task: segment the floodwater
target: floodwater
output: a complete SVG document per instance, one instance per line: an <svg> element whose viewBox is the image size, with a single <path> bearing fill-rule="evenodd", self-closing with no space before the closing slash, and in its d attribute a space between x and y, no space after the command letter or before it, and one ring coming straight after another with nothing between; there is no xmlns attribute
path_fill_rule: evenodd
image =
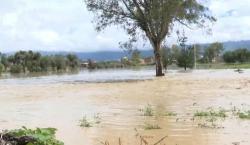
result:
<svg viewBox="0 0 250 145"><path fill-rule="evenodd" d="M238 73L231 70L199 70L185 73L176 71L170 71L165 77L159 78L153 78L154 71L131 70L127 71L123 70L117 71L112 71L94 72L95 75L82 73L73 75L51 76L11 79L13 78L7 78L0 80L0 129L7 129L19 128L22 126L26 126L30 128L39 127L53 127L58 129L57 135L58 139L64 141L66 145L101 145L101 141L109 141L111 145L118 145L118 139L121 138L122 145L139 145L139 139L137 134L144 136L149 142L154 143L163 137L168 136L161 144L172 145L231 145L234 143L240 143L240 145L250 145L250 120L243 120L233 116L217 120L216 124L222 128L215 129L209 128L202 128L197 125L203 120L199 119L193 119L193 114L197 111L206 111L208 107L228 109L235 107L250 111L250 70L245 70L244 73ZM83 128L79 127L79 120L85 116L91 121L97 113L101 120L101 124L95 124L90 128ZM140 110L149 104L152 106L155 115L151 117L144 116ZM162 129L154 130L144 130L144 124L158 124ZM164 112L175 112L178 116L163 116ZM103 76L99 80L89 81L97 75L101 75L102 72ZM127 80L141 80L139 81L125 81ZM82 80L79 76L85 76ZM115 77L116 81L111 83Z"/></svg>

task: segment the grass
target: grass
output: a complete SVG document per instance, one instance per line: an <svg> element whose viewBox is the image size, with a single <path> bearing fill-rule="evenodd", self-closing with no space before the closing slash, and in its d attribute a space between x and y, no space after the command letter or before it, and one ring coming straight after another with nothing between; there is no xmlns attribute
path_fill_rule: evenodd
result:
<svg viewBox="0 0 250 145"><path fill-rule="evenodd" d="M200 69L249 69L250 67L250 63L241 63L243 64L239 63L234 63L230 64L224 63L216 63L214 64L197 64L197 68Z"/></svg>
<svg viewBox="0 0 250 145"><path fill-rule="evenodd" d="M144 127L145 130L152 130L161 129L161 127L159 125L155 124L145 124Z"/></svg>
<svg viewBox="0 0 250 145"><path fill-rule="evenodd" d="M95 114L91 120L91 121L86 118L88 117L84 116L81 120L79 120L80 125L79 123L79 126L85 128L93 127L93 125L98 124L102 123L101 122L101 118L99 114Z"/></svg>
<svg viewBox="0 0 250 145"><path fill-rule="evenodd" d="M80 122L79 126L85 128L87 128L92 127L91 122L87 120L87 117L85 116L78 122Z"/></svg>
<svg viewBox="0 0 250 145"><path fill-rule="evenodd" d="M101 118L99 114L95 114L93 118L94 118L95 125L96 124L100 124L101 122Z"/></svg>
<svg viewBox="0 0 250 145"><path fill-rule="evenodd" d="M250 119L250 111L246 111L248 112L238 112L237 114L240 119Z"/></svg>
<svg viewBox="0 0 250 145"><path fill-rule="evenodd" d="M222 109L218 111L216 111L212 109L213 110L205 111L197 111L194 115L194 117L219 117L223 118L227 117L226 112L226 111Z"/></svg>
<svg viewBox="0 0 250 145"><path fill-rule="evenodd" d="M143 116L153 116L154 115L153 111L154 113L152 106L148 104L145 108L144 106L144 109L140 109L141 112L143 112Z"/></svg>
<svg viewBox="0 0 250 145"><path fill-rule="evenodd" d="M29 145L63 145L64 143L56 139L55 135L56 131L56 129L54 128L37 128L33 130L31 129L25 128L27 127L22 127L21 129L11 130L6 132L14 137L21 138L25 139L23 138L31 137L35 139L33 142L26 143ZM19 144L18 142L17 144Z"/></svg>
<svg viewBox="0 0 250 145"><path fill-rule="evenodd" d="M163 115L168 116L177 116L177 113L173 112L167 112Z"/></svg>

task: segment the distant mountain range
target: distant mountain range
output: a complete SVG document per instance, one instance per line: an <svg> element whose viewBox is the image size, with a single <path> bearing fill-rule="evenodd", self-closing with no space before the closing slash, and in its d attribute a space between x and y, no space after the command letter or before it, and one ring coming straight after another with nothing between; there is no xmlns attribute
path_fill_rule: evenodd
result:
<svg viewBox="0 0 250 145"><path fill-rule="evenodd" d="M128 55L125 52L121 51L99 51L97 52L71 52L77 55L81 60L85 60L90 59L98 61L118 60L119 60L123 57ZM224 51L229 51L234 50L240 48L245 48L250 49L250 40L246 40L242 41L232 41L224 42ZM53 55L58 54L65 55L69 53L70 52L62 51L39 51L44 55ZM153 56L153 51L151 50L140 50L142 58L143 57L148 57ZM201 44L203 47L204 48L211 44Z"/></svg>
<svg viewBox="0 0 250 145"><path fill-rule="evenodd" d="M124 57L126 56L129 57L128 54L122 51L99 51L97 52L72 52L72 53L76 55L82 60L86 60L91 59L97 61L108 61L119 60ZM57 52L41 51L40 53L43 55L53 55L55 54L66 55L71 52ZM140 50L142 58L143 57L148 57L153 56L153 51L151 50Z"/></svg>
<svg viewBox="0 0 250 145"><path fill-rule="evenodd" d="M244 40L240 41L231 41L223 42L224 50L225 51L230 51L240 48L245 48L250 49L250 40ZM200 44L204 47L206 47L210 45L211 44Z"/></svg>

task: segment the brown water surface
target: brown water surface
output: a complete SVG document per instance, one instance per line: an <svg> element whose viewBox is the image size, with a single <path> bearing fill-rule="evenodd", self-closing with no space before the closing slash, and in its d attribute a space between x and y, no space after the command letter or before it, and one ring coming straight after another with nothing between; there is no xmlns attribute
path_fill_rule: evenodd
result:
<svg viewBox="0 0 250 145"><path fill-rule="evenodd" d="M231 71L199 71L191 73L179 73L171 74L161 78L156 78L152 80L133 82L109 83L64 83L42 84L0 84L0 129L7 129L20 128L21 126L34 127L54 127L58 129L57 137L64 141L66 145L100 145L100 141L109 140L111 144L117 145L119 136L125 145L136 145L139 139L135 136L138 131L141 135L153 136L149 141L153 142L167 135L169 137L163 142L167 145L230 145L234 142L240 142L241 145L250 145L250 120L242 120L232 116L223 119L219 119L216 123L223 128L219 129L203 128L197 127L201 120L197 119L193 120L193 114L199 110L207 110L208 107L230 109L235 106L242 109L246 110L250 109L250 73L239 74ZM99 114L101 120L101 124L96 124L90 128L83 128L79 127L79 121L84 115L91 120L95 114ZM155 115L152 117L143 116L139 109L144 108L148 104L152 105ZM155 130L144 130L145 123L152 124L157 124L163 129ZM178 116L163 116L165 111L172 112L176 112Z"/></svg>

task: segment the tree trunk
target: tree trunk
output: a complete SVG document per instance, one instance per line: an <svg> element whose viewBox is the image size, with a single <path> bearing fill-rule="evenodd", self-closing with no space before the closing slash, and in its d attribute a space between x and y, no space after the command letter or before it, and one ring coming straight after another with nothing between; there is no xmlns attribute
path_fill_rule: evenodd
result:
<svg viewBox="0 0 250 145"><path fill-rule="evenodd" d="M160 52L160 44L156 45L155 46L154 51L156 66L156 75L157 77L164 76L163 69L163 68Z"/></svg>

